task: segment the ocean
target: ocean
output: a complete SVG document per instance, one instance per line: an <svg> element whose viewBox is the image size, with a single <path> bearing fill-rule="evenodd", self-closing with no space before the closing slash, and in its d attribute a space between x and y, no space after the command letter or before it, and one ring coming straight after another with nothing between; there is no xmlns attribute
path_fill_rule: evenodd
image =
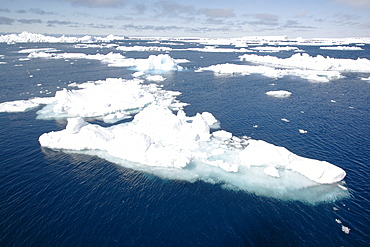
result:
<svg viewBox="0 0 370 247"><path fill-rule="evenodd" d="M173 59L188 59L188 63L181 63L185 70L164 72L165 81L155 83L163 85L163 89L182 92L176 99L189 104L183 108L187 115L192 116L199 112L210 112L219 120L221 128L237 136L246 136L284 147L301 156L330 162L346 171L345 186L349 190L329 200L324 196L333 190L333 185L321 185L294 191L295 197L281 197L273 188L267 193L259 193L258 187L250 190L233 188L216 179L211 181L165 178L154 173L110 162L97 156L71 152L64 152L41 147L37 139L44 133L62 130L66 124L66 120L46 120L36 119L39 108L24 112L12 113L0 112L0 246L368 246L370 242L370 106L370 83L360 78L369 77L369 73L343 73L344 77L324 83L313 82L294 76L271 78L257 74L245 75L216 75L211 71L195 72L199 68L222 63L247 64L237 58L244 53L230 52L204 52L185 49L199 47L199 44L178 42L164 45L175 49L167 52ZM66 53L78 52L88 54L119 52L111 48L77 48L73 44L57 43L18 43L14 44L0 44L0 79L0 103L15 100L26 100L33 97L49 97L70 84L114 78L132 79L133 70L126 67L111 67L100 61L89 59L51 59L43 58L25 59L28 54L17 52L23 49L53 48ZM316 45L298 47L312 56L320 55L347 59L370 58L370 45L362 46L362 51L321 50ZM160 51L120 51L125 57L137 59L164 53ZM147 40L120 40L120 46L154 46ZM286 90L293 93L289 98L268 97L265 93L272 90ZM290 57L295 51L281 51L277 53L263 53L282 58ZM95 121L102 126L114 125Z"/></svg>

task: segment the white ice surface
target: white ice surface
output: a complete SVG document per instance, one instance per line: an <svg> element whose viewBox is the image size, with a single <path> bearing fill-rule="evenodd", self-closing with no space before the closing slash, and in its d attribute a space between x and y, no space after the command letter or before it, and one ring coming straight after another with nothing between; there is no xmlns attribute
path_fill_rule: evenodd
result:
<svg viewBox="0 0 370 247"><path fill-rule="evenodd" d="M232 64L227 63L223 64L212 65L208 67L198 68L197 72L205 71L209 70L214 72L217 74L226 74L233 75L238 74L243 75L256 74L260 74L267 77L274 78L280 78L286 76L297 76L310 81L315 82L327 82L333 79L337 79L341 77L340 73L336 71L325 71L315 70L293 69L278 69L266 66L259 65L259 66L248 65Z"/></svg>
<svg viewBox="0 0 370 247"><path fill-rule="evenodd" d="M156 72L165 71L182 70L183 68L177 62L187 62L187 60L180 59L176 60L171 57L167 54L151 55L146 59L141 59L127 58L119 53L115 53L111 52L107 54L99 54L91 55L83 53L47 53L43 51L32 51L28 56L28 58L39 58L62 59L89 59L98 60L102 62L107 64L112 67L131 67L136 70L143 71L158 71Z"/></svg>
<svg viewBox="0 0 370 247"><path fill-rule="evenodd" d="M144 78L149 81L153 81L160 82L165 80L167 78L165 78L161 75L149 75Z"/></svg>
<svg viewBox="0 0 370 247"><path fill-rule="evenodd" d="M173 49L169 47L153 46L119 46L115 49L122 51L159 51L163 52L166 51L170 51Z"/></svg>
<svg viewBox="0 0 370 247"><path fill-rule="evenodd" d="M89 36L78 37L68 36L63 35L59 37L43 35L43 34L30 33L30 32L25 31L18 34L14 34L0 35L0 43L57 43L80 43L103 42L107 42L115 40L121 40L126 38L112 35L109 35L105 37Z"/></svg>
<svg viewBox="0 0 370 247"><path fill-rule="evenodd" d="M37 112L39 119L50 119L74 117L84 117L100 119L108 123L113 123L123 119L131 117L149 104L154 102L158 104L170 107L175 110L181 109L187 104L179 102L176 98L180 93L178 92L162 90L160 86L153 84L143 84L143 80L136 79L130 80L126 80L119 78L106 78L108 79L92 82L88 82L81 84L72 84L79 89L67 90L66 88L56 92L54 97L36 98L28 100L23 100L0 103L0 111L7 112L20 112L32 109L42 105L47 105Z"/></svg>
<svg viewBox="0 0 370 247"><path fill-rule="evenodd" d="M266 95L279 98L283 98L290 97L292 93L288 91L282 90L279 90L275 91L270 91L266 92Z"/></svg>
<svg viewBox="0 0 370 247"><path fill-rule="evenodd" d="M305 53L297 53L288 58L280 58L272 56L260 56L252 54L247 54L240 56L240 61L245 61L277 67L292 68L314 70L328 71L351 72L370 72L370 60L363 58L359 58L355 60L351 59L343 59L327 57L324 57L320 55L313 57Z"/></svg>
<svg viewBox="0 0 370 247"><path fill-rule="evenodd" d="M294 51L296 52L303 51L298 48L299 47L283 46L257 46L259 47L254 47L249 49L252 50L262 52L272 52L289 51Z"/></svg>
<svg viewBox="0 0 370 247"><path fill-rule="evenodd" d="M23 49L17 52L20 53L26 53L41 52L57 52L58 50L54 48L36 48L32 49Z"/></svg>
<svg viewBox="0 0 370 247"><path fill-rule="evenodd" d="M357 51L364 50L363 48L354 46L327 46L323 47L320 47L320 49L329 50L335 50L352 51Z"/></svg>
<svg viewBox="0 0 370 247"><path fill-rule="evenodd" d="M120 124L107 128L85 122L82 118L70 118L65 130L42 134L39 139L41 146L50 148L81 151L86 150L98 150L103 151L111 157L138 163L142 165L153 167L161 167L181 169L186 167L192 163L201 166L209 166L218 168L226 172L238 173L242 170L249 169L253 167L262 167L265 175L276 178L286 171L292 171L302 175L315 183L324 184L332 184L340 181L347 175L342 169L327 162L301 157L292 153L286 149L263 141L233 137L231 133L221 130L210 133L210 125L205 118L210 119L210 113L197 114L193 117L187 117L181 109L176 115L166 107L153 104L144 109L135 116L132 122Z"/></svg>
<svg viewBox="0 0 370 247"><path fill-rule="evenodd" d="M243 52L241 53L248 52L254 52L245 48L236 49L232 48L219 48L215 46L206 46L203 48L196 48L178 49L181 50L191 51L208 52L222 52L229 53L231 52L236 53Z"/></svg>

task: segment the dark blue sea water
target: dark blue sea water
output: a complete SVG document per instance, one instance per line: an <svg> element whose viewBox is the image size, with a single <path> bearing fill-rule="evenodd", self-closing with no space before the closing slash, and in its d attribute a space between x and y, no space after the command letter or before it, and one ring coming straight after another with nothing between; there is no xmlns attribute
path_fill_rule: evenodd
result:
<svg viewBox="0 0 370 247"><path fill-rule="evenodd" d="M0 246L369 246L370 240L370 84L359 79L370 75L365 73L347 73L344 78L325 83L314 83L295 77L285 77L277 80L256 75L244 76L214 76L212 72L195 73L194 69L219 63L238 63L238 53L206 53L190 51L170 51L171 58L187 58L191 63L183 64L188 70L165 73L164 89L181 91L180 101L190 104L184 108L187 115L191 116L198 112L210 111L221 123L221 128L231 132L236 136L246 135L284 147L301 156L328 161L344 169L347 173L345 181L351 196L334 201L317 203L276 199L272 196L260 196L249 192L223 189L221 184L163 179L147 173L126 168L96 157L80 154L70 154L41 148L37 137L46 132L61 130L66 126L64 121L36 120L36 110L20 113L0 113ZM115 68L94 60L66 60L33 59L29 61L19 61L28 54L18 54L19 49L55 47L63 52L108 53L111 49L77 49L69 44L0 44L0 55L4 55L0 65L0 102L52 95L72 82L80 83L112 77L131 78L132 71L125 68ZM363 51L333 51L321 50L317 47L300 47L311 55L321 54L326 56L355 59L359 57L370 58L370 46L365 46ZM264 92L281 89L291 91L293 96L283 99L267 97ZM146 58L154 52L126 52L125 57ZM144 41L122 41L121 45L146 45ZM283 57L288 57L294 53L282 52L271 55ZM351 229L349 234L342 232L342 225ZM195 44L185 44L176 48L195 47ZM299 134L299 129L307 130L307 134ZM280 120L289 119L289 123Z"/></svg>

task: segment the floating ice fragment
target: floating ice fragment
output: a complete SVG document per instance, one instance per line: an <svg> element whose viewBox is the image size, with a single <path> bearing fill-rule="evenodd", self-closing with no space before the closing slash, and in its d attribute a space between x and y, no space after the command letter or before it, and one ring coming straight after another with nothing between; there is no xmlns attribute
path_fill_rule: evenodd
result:
<svg viewBox="0 0 370 247"><path fill-rule="evenodd" d="M301 129L299 129L299 133L304 134L308 132L308 131Z"/></svg>
<svg viewBox="0 0 370 247"><path fill-rule="evenodd" d="M278 69L266 66L261 65L257 66L250 65L232 64L227 63L223 64L212 65L208 67L199 68L196 72L208 71L212 71L217 74L241 75L260 74L267 77L274 78L281 78L285 76L295 76L303 78L313 82L327 82L331 80L340 78L341 74L337 71L308 70L302 69Z"/></svg>
<svg viewBox="0 0 370 247"><path fill-rule="evenodd" d="M356 51L365 50L360 47L352 46L329 46L325 47L320 47L320 49L329 50L334 50L351 51Z"/></svg>
<svg viewBox="0 0 370 247"><path fill-rule="evenodd" d="M350 232L350 228L349 228L345 226L343 224L341 228L342 230L345 234L349 234Z"/></svg>
<svg viewBox="0 0 370 247"><path fill-rule="evenodd" d="M329 71L352 72L370 72L370 60L363 58L359 58L355 60L349 59L344 59L325 57L319 55L315 57L312 57L306 53L298 53L293 55L289 58L280 58L272 56L260 56L252 54L246 54L239 57L243 61L247 61L259 64L264 64L270 66L279 67L294 68L314 70Z"/></svg>
<svg viewBox="0 0 370 247"><path fill-rule="evenodd" d="M150 75L146 77L146 80L150 81L154 81L159 82L166 80L166 78L165 78L161 75Z"/></svg>
<svg viewBox="0 0 370 247"><path fill-rule="evenodd" d="M342 221L338 219L335 219L336 223L341 224L342 224Z"/></svg>
<svg viewBox="0 0 370 247"><path fill-rule="evenodd" d="M120 124L107 128L85 122L80 118L69 120L66 129L61 131L46 133L40 136L39 141L42 146L57 149L82 150L102 150L114 157L150 166L158 166L171 168L183 168L192 161L201 166L210 166L217 167L228 172L237 172L241 169L255 167L264 167L264 173L274 177L280 176L277 169L294 171L317 183L329 184L339 182L345 177L345 173L342 169L327 162L304 158L294 154L284 148L273 145L263 141L249 139L246 145L242 144L246 141L238 137L233 138L231 133L223 130L216 131L211 134L209 125L200 113L193 117L186 117L184 112L180 110L175 116L167 107L152 104L137 114L132 122Z"/></svg>
<svg viewBox="0 0 370 247"><path fill-rule="evenodd" d="M6 102L0 103L0 112L24 112L38 107L39 105L39 104L30 100L15 100L17 101Z"/></svg>
<svg viewBox="0 0 370 247"><path fill-rule="evenodd" d="M285 122L289 122L291 121L285 118L280 119Z"/></svg>
<svg viewBox="0 0 370 247"><path fill-rule="evenodd" d="M232 133L222 130L218 130L220 131L216 131L212 133L212 136L219 139L224 140L230 139L232 137Z"/></svg>
<svg viewBox="0 0 370 247"><path fill-rule="evenodd" d="M47 105L37 112L39 119L49 119L75 117L87 117L100 119L108 123L113 123L126 118L130 118L134 114L138 113L141 109L154 102L171 108L177 111L187 104L179 102L176 98L180 93L179 92L163 90L158 85L154 84L143 85L141 80L136 79L130 80L126 80L119 78L106 78L108 79L93 82L89 82L81 84L72 83L68 86L78 87L78 89L70 90L64 89L56 92L54 97L36 98L25 100L0 103L0 111L5 112L21 112L35 108L42 104Z"/></svg>
<svg viewBox="0 0 370 247"><path fill-rule="evenodd" d="M178 70L182 70L183 68L176 63L176 61L167 54L161 54L157 55L150 55L148 59L136 59L136 64L135 69L141 71L151 71L155 70L164 71Z"/></svg>
<svg viewBox="0 0 370 247"><path fill-rule="evenodd" d="M292 93L288 91L283 90L280 90L276 91L270 91L266 92L266 95L279 98L285 98L290 97Z"/></svg>
<svg viewBox="0 0 370 247"><path fill-rule="evenodd" d="M170 51L173 49L169 47L153 46L119 46L115 49L122 51L156 51L162 51L160 52L166 51Z"/></svg>

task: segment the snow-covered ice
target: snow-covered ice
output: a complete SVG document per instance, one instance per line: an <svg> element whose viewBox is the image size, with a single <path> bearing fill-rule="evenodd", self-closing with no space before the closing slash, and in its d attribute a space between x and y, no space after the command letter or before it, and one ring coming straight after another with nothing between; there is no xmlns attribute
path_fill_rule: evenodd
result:
<svg viewBox="0 0 370 247"><path fill-rule="evenodd" d="M49 119L75 117L84 117L100 119L108 123L113 123L123 119L131 117L149 104L154 102L163 105L168 106L175 110L181 109L187 104L179 102L176 98L180 93L178 92L162 90L160 86L153 84L143 84L143 80L136 79L130 80L126 80L119 78L107 78L106 80L102 80L80 84L72 84L79 89L67 90L66 88L56 92L54 97L36 98L25 100L0 103L0 111L5 112L20 112L36 108L42 105L47 105L37 112L39 119Z"/></svg>
<svg viewBox="0 0 370 247"><path fill-rule="evenodd" d="M166 106L151 104L136 115L132 122L124 123L106 128L85 122L82 118L70 118L65 130L46 133L40 136L39 141L42 146L54 149L77 150L99 150L112 157L133 162L152 167L161 167L182 169L193 163L203 166L212 166L227 172L237 173L241 170L250 169L257 167L263 168L263 173L271 177L277 178L287 170L301 174L310 180L320 184L329 184L341 181L347 175L342 169L327 162L302 157L294 154L284 148L260 140L246 139L233 137L231 133L221 130L210 133L210 123L214 121L207 122L203 116L206 113L198 114L193 117L187 117L181 109L176 115Z"/></svg>
<svg viewBox="0 0 370 247"><path fill-rule="evenodd" d="M111 52L107 54L98 54L100 53L94 55L82 53L47 53L43 51L33 51L26 57L31 58L39 58L62 59L89 59L98 60L102 62L107 64L112 67L131 67L136 70L143 71L162 71L181 70L184 68L177 63L179 62L188 62L188 60L184 60L182 59L176 60L171 57L167 54L151 55L146 59L141 59L127 58L119 53L115 53Z"/></svg>
<svg viewBox="0 0 370 247"><path fill-rule="evenodd" d="M120 46L116 47L117 50L124 51L158 51L163 52L167 51L171 51L173 49L169 47L153 46Z"/></svg>
<svg viewBox="0 0 370 247"><path fill-rule="evenodd" d="M261 52L268 52L270 53L275 52L286 51L290 51L301 52L302 50L297 47L285 46L260 46L256 47L250 48L250 50Z"/></svg>
<svg viewBox="0 0 370 247"><path fill-rule="evenodd" d="M292 93L288 91L282 90L279 90L275 91L270 91L266 92L266 95L279 98L285 98L290 97Z"/></svg>
<svg viewBox="0 0 370 247"><path fill-rule="evenodd" d="M288 58L280 58L273 56L260 56L252 54L247 54L240 56L240 61L246 61L254 63L277 67L292 68L304 69L313 70L330 71L349 72L370 72L370 60L363 58L359 58L355 60L351 59L341 59L337 58L325 57L320 55L313 57L306 53L297 53Z"/></svg>
<svg viewBox="0 0 370 247"><path fill-rule="evenodd" d="M58 50L54 48L36 48L32 49L23 49L17 52L20 53L26 53L41 52L57 52Z"/></svg>
<svg viewBox="0 0 370 247"><path fill-rule="evenodd" d="M161 75L149 75L145 77L146 80L151 81L155 81L160 82L165 80L165 78Z"/></svg>
<svg viewBox="0 0 370 247"><path fill-rule="evenodd" d="M323 47L320 47L320 49L329 50L335 50L352 51L357 51L364 50L363 48L355 46L327 46Z"/></svg>
<svg viewBox="0 0 370 247"><path fill-rule="evenodd" d="M310 81L315 82L327 82L331 80L340 78L341 74L337 71L325 71L315 70L293 69L278 69L266 66L261 65L257 66L250 65L232 64L227 63L223 64L212 65L207 67L200 68L195 72L208 71L206 70L213 71L217 74L242 75L256 74L260 74L267 77L274 78L280 78L286 76L297 76Z"/></svg>
<svg viewBox="0 0 370 247"><path fill-rule="evenodd" d="M115 40L122 40L126 38L112 35L109 35L105 37L91 36L85 35L87 36L79 37L67 36L63 35L59 37L43 35L43 34L30 33L30 32L25 31L18 34L12 34L0 35L0 43L6 43L10 44L15 43L82 43L103 42L107 42Z"/></svg>

